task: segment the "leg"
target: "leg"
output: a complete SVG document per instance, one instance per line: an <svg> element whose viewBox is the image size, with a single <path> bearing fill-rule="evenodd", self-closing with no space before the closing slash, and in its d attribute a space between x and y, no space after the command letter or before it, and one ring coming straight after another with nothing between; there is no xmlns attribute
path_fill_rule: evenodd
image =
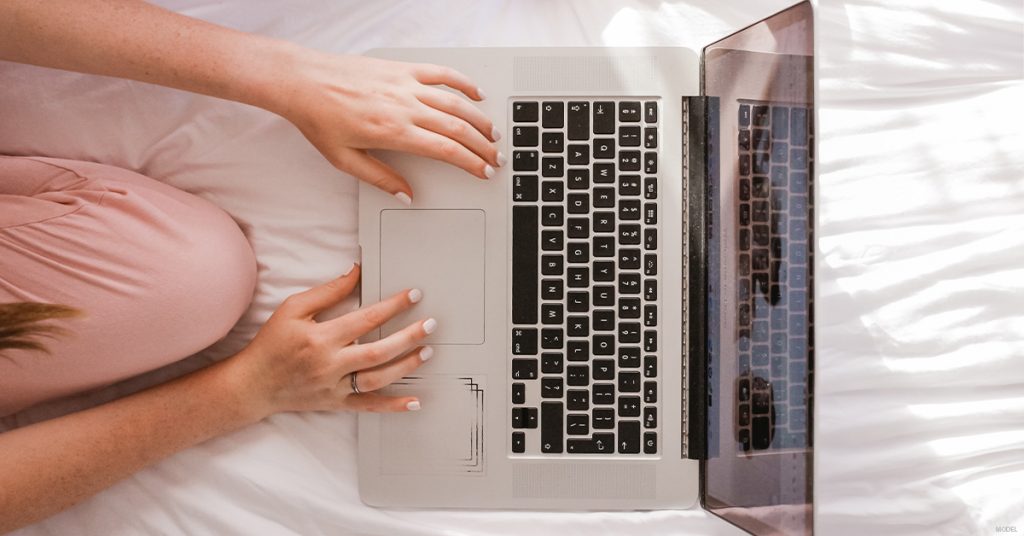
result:
<svg viewBox="0 0 1024 536"><path fill-rule="evenodd" d="M250 304L256 280L256 262L247 240L228 215L209 202L133 172L100 164L48 158L0 157L0 302L36 301L68 305L84 311L84 318L67 321L68 334L47 342L51 355L10 350L0 360L0 416L40 402L107 385L183 358L202 349L224 336Z"/></svg>

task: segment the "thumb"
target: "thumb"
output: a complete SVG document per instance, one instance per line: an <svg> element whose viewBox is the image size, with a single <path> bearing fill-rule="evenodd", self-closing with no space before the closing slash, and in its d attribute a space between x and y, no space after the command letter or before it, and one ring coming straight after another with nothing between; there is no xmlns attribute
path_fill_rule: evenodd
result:
<svg viewBox="0 0 1024 536"><path fill-rule="evenodd" d="M411 204L412 196L412 191L410 186L404 178L392 168L371 155L364 150L350 149L339 162L337 167L343 171L350 173L358 179L374 186L394 196L407 205Z"/></svg>
<svg viewBox="0 0 1024 536"><path fill-rule="evenodd" d="M348 296L355 288L358 283L361 273L360 264L354 264L350 271L339 278L334 279L323 284L293 295L288 298L282 308L286 307L290 315L302 317L312 317L318 313L338 303Z"/></svg>

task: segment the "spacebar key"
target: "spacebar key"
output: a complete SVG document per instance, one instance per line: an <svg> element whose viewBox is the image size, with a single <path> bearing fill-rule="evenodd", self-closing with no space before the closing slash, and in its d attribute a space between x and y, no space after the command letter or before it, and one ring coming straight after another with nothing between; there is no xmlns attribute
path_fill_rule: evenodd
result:
<svg viewBox="0 0 1024 536"><path fill-rule="evenodd" d="M538 236L538 206L513 206L512 253L512 314L513 324L535 324L538 319Z"/></svg>
<svg viewBox="0 0 1024 536"><path fill-rule="evenodd" d="M564 417L563 404L560 402L545 402L541 404L541 450L545 453L562 453L563 447L563 425Z"/></svg>

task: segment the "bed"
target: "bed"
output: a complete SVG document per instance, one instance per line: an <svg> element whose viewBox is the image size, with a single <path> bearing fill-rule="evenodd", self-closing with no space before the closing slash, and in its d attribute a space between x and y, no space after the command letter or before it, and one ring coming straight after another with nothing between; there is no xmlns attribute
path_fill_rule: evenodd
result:
<svg viewBox="0 0 1024 536"><path fill-rule="evenodd" d="M952 2L851 0L817 5L819 145L818 348L815 499L818 534L918 534L981 535L1024 530L1024 122L1024 9L1018 1ZM259 288L250 309L224 341L185 361L95 393L38 407L0 422L6 429L102 402L197 368L242 348L285 296L335 276L357 258L355 180L331 168L288 122L256 108L137 83L0 62L0 153L86 159L127 167L214 201L234 217L250 240L260 262ZM53 534L235 534L514 535L737 534L737 530L700 510L622 513L544 513L380 510L361 504L356 487L355 418L352 414L280 414L246 429L182 452L49 519L16 532L22 536ZM632 0L494 1L211 0L163 0L159 3L184 14L338 53L360 53L375 47L456 46L701 46L788 5L788 0L651 2Z"/></svg>

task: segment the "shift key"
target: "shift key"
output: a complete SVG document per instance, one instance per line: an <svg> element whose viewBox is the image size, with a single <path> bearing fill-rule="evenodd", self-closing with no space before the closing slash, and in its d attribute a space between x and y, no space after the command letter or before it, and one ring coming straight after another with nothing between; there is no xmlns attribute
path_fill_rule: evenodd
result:
<svg viewBox="0 0 1024 536"><path fill-rule="evenodd" d="M541 450L545 453L562 453L563 449L564 435L563 425L564 421L564 411L562 402L543 402L541 405L541 422L540 426L541 436Z"/></svg>

